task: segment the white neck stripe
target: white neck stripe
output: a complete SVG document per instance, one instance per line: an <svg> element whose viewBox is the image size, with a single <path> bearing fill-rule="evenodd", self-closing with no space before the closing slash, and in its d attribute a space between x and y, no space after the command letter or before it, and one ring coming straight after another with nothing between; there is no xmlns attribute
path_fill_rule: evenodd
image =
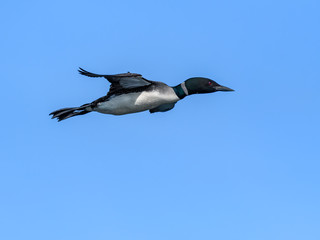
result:
<svg viewBox="0 0 320 240"><path fill-rule="evenodd" d="M188 91L185 85L185 82L184 82L180 84L181 86L181 87L186 95L189 95Z"/></svg>

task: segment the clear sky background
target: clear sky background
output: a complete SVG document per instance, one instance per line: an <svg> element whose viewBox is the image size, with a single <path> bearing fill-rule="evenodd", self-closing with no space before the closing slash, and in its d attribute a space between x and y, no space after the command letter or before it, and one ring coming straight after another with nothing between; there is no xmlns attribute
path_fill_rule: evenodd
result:
<svg viewBox="0 0 320 240"><path fill-rule="evenodd" d="M0 238L7 240L106 240L161 240L192 239L247 240L320 239L320 152L319 76L320 72L320 2L315 0L287 1L201 1L80 1L32 1L3 1L0 9L1 39L1 93ZM48 113L59 108L78 106L105 95L109 86L107 80L87 78L76 73L78 67L97 73L115 74L129 71L143 74L147 79L164 82L173 86L190 77L199 76L208 77L237 91L191 96L178 103L174 109L166 113L150 114L146 112L122 116L116 116L93 113L59 122L50 119Z"/></svg>

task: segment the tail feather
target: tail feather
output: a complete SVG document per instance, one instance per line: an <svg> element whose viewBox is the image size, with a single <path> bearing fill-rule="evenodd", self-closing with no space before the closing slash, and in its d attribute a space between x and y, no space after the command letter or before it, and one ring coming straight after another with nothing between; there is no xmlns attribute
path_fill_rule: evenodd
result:
<svg viewBox="0 0 320 240"><path fill-rule="evenodd" d="M92 111L86 109L91 106L89 105L91 104L86 104L79 107L69 108L64 108L54 111L48 115L52 115L52 119L57 118L59 122L60 121L61 121L74 116L83 115Z"/></svg>

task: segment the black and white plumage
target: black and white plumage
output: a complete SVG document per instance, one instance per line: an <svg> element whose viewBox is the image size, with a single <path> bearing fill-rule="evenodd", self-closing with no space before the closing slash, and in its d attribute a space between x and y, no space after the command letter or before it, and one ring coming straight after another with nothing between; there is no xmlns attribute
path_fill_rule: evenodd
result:
<svg viewBox="0 0 320 240"><path fill-rule="evenodd" d="M233 91L231 89L221 86L212 80L207 78L191 78L180 84L175 87L170 87L166 84L162 82L151 81L143 78L141 74L133 73L127 73L111 75L102 75L89 72L79 67L79 73L89 77L102 77L108 80L111 84L109 91L106 96L104 96L90 103L74 108L65 108L57 110L51 113L52 118L56 118L60 121L74 116L81 115L94 111L107 114L117 115L121 115L149 110L150 113L159 112L164 112L170 110L174 107L176 102L188 95L198 93L206 93L218 91Z"/></svg>

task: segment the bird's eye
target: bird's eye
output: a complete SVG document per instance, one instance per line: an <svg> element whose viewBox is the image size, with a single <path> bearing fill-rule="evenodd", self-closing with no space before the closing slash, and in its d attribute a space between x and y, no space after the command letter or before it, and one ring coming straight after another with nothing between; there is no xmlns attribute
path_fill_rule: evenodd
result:
<svg viewBox="0 0 320 240"><path fill-rule="evenodd" d="M210 85L212 85L212 82L210 81L207 83Z"/></svg>

